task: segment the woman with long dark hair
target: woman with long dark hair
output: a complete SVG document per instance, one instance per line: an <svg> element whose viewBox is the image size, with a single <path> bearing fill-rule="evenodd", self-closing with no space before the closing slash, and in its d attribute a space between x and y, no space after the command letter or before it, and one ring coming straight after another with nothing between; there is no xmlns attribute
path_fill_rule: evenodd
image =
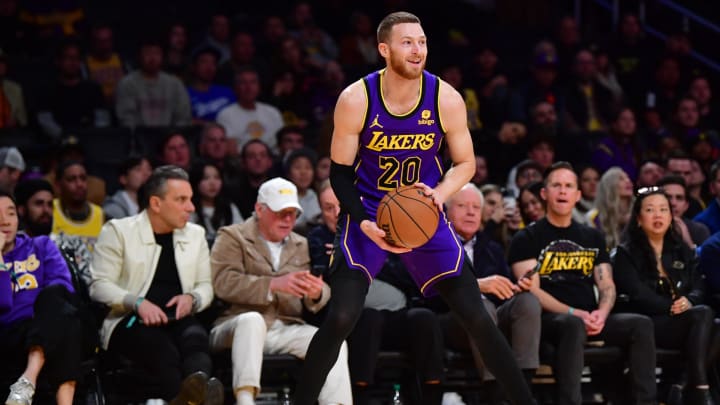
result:
<svg viewBox="0 0 720 405"><path fill-rule="evenodd" d="M544 217L545 215L545 210L544 201L541 196L541 190L543 187L543 182L534 182L526 185L521 188L517 200L523 222L526 226Z"/></svg>
<svg viewBox="0 0 720 405"><path fill-rule="evenodd" d="M640 313L651 317L654 323L656 346L663 348L681 350L686 361L687 380L685 398L687 404L712 404L707 375L708 367L714 364L717 352L717 336L712 308L704 304L704 284L696 265L695 252L686 245L673 226L673 218L669 199L659 187L641 188L634 202L628 224L623 234L622 241L613 257L614 277L618 296L624 296L628 299L618 299L615 311Z"/></svg>
<svg viewBox="0 0 720 405"><path fill-rule="evenodd" d="M211 248L220 227L243 222L243 219L237 207L226 198L222 191L222 174L219 168L213 163L204 162L193 166L188 176L193 189L192 201L195 207L195 211L191 216L191 221L205 228L208 244Z"/></svg>

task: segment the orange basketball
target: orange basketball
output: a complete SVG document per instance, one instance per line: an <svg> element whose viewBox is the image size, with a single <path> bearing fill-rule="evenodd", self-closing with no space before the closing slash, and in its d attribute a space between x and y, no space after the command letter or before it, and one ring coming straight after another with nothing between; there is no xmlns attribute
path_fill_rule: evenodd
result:
<svg viewBox="0 0 720 405"><path fill-rule="evenodd" d="M385 241L396 246L414 248L424 245L436 232L439 222L439 213L432 199L423 194L423 189L410 185L401 187L389 192L380 202L377 211L376 220L378 227L386 233Z"/></svg>

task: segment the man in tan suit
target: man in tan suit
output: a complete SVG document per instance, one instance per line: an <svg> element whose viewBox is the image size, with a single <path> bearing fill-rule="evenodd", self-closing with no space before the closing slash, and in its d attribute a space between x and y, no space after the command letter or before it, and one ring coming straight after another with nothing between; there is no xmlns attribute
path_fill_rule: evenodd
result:
<svg viewBox="0 0 720 405"><path fill-rule="evenodd" d="M216 322L210 334L211 350L232 349L233 373L233 388L238 405L254 404L254 398L259 391L263 353L273 354L288 353L303 359L316 328L306 324L301 320L302 307L314 312L322 308L330 299L330 288L321 278L310 273L310 258L306 239L292 231L298 215L302 212L298 199L296 186L280 177L264 182L259 189L253 217L244 223L220 228L211 255L212 278L216 296L230 304L229 308ZM333 404L353 404L347 362L347 351L344 343L337 360L328 376L319 398L320 405Z"/></svg>

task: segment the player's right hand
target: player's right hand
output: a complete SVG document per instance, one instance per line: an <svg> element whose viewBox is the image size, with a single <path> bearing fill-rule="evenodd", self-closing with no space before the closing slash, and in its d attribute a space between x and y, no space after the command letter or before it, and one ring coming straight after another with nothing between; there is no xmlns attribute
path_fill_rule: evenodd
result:
<svg viewBox="0 0 720 405"><path fill-rule="evenodd" d="M143 323L147 326L154 326L166 324L168 323L168 319L166 314L161 308L150 301L144 298L138 307L137 312Z"/></svg>
<svg viewBox="0 0 720 405"><path fill-rule="evenodd" d="M363 220L360 224L360 229L374 242L382 249L388 251L392 253L400 254L410 252L411 249L403 247L396 246L390 244L384 239L386 235L384 231L377 226L376 222L368 220Z"/></svg>

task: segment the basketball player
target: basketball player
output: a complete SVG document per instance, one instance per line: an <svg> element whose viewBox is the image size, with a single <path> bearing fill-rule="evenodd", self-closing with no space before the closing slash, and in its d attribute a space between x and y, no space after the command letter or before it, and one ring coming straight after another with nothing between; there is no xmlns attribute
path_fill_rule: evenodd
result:
<svg viewBox="0 0 720 405"><path fill-rule="evenodd" d="M480 293L471 269L464 262L464 250L443 214L435 235L422 247L411 250L390 245L382 238L386 235L373 220L379 201L389 191L403 185L416 184L442 209L444 201L472 178L475 166L473 147L467 125L465 105L461 97L451 86L424 70L427 53L427 40L418 18L408 12L396 12L385 17L378 27L378 50L386 62L386 68L369 75L346 88L339 97L335 112L335 125L331 148L331 183L342 207L331 265L330 283L332 296L327 318L311 342L296 393L295 405L314 405L327 374L336 358L342 342L352 330L361 312L370 281L379 271L389 252L398 253L423 294L439 293L459 318L474 340L487 367L497 378L514 404L534 403L533 398L506 342L483 307ZM439 150L444 141L455 166L444 174Z"/></svg>

